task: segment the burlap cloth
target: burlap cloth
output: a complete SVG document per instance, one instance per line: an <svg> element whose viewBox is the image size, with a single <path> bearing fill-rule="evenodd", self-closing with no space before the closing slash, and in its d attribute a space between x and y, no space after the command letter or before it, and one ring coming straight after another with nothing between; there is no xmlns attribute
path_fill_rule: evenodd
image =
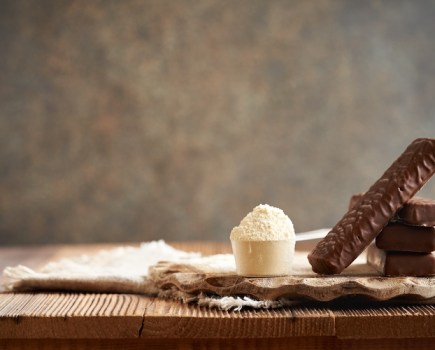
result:
<svg viewBox="0 0 435 350"><path fill-rule="evenodd" d="M148 276L148 268L162 260L194 265L203 270L218 272L223 271L235 271L235 264L233 256L229 254L222 254L214 256L204 256L196 252L187 252L176 249L161 240L143 243L138 247L125 246L100 251L93 255L83 255L51 262L37 271L25 266L6 267L3 272L4 287L5 291L63 291L109 293L130 293L176 299L185 302L196 303L200 305L228 310L239 310L244 307L259 308L274 308L283 306L292 302L280 301L256 300L248 297L219 297L208 295L203 293L191 294L184 293L177 290L162 290L156 287Z"/></svg>

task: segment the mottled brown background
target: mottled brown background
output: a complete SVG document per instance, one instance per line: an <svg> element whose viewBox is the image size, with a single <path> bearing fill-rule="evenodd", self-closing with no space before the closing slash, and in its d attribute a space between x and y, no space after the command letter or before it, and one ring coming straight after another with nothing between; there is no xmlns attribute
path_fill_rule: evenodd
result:
<svg viewBox="0 0 435 350"><path fill-rule="evenodd" d="M279 206L291 217L298 232L332 225L342 216L352 193L367 189L414 138L435 136L435 3L431 1L255 1L190 0L184 1L44 1L0 1L0 244L60 242L141 241L162 238L169 240L226 240L232 227L257 204L264 203ZM434 182L426 186L424 195L435 195Z"/></svg>

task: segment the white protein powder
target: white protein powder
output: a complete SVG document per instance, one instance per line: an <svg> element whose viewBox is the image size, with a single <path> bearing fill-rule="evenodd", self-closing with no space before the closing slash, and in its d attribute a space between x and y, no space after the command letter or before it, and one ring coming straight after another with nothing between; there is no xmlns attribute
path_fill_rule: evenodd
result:
<svg viewBox="0 0 435 350"><path fill-rule="evenodd" d="M295 234L293 224L289 217L280 209L266 204L261 204L256 207L248 214L242 220L239 225L233 228L230 235L230 240L247 241L267 241L290 240L295 240Z"/></svg>

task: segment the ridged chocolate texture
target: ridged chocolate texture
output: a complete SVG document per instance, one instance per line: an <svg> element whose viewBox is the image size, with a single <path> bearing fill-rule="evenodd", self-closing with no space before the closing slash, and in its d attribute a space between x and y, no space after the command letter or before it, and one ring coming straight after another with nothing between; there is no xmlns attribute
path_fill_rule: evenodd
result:
<svg viewBox="0 0 435 350"><path fill-rule="evenodd" d="M316 246L308 256L309 261L314 272L322 274L339 274L366 248L393 216L399 208L415 194L429 179L435 171L435 139L417 139L410 144L402 154L369 189L353 209L349 210L327 235Z"/></svg>
<svg viewBox="0 0 435 350"><path fill-rule="evenodd" d="M371 244L367 250L367 263L383 275L390 276L412 276L419 277L435 275L435 253L418 253L390 252L378 249L374 244Z"/></svg>
<svg viewBox="0 0 435 350"><path fill-rule="evenodd" d="M397 219L401 221L410 225L427 226L435 226L435 200L431 199L418 197L414 197L409 200L398 210L397 215ZM352 209L358 202L362 197L364 193L359 193L353 195L350 200L349 209Z"/></svg>
<svg viewBox="0 0 435 350"><path fill-rule="evenodd" d="M376 246L380 249L391 251L414 252L425 252L427 253L435 251L435 227L418 226L414 226L396 222L391 222L386 226L385 226L376 238Z"/></svg>

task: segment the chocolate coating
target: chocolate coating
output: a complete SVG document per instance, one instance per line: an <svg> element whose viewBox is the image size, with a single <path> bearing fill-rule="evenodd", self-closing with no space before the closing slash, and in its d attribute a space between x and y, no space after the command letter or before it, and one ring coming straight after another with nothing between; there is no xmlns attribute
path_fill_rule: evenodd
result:
<svg viewBox="0 0 435 350"><path fill-rule="evenodd" d="M392 251L415 252L422 252L429 253L435 250L435 227L413 226L397 222L390 222L379 234L376 238L376 246L380 249Z"/></svg>
<svg viewBox="0 0 435 350"><path fill-rule="evenodd" d="M400 207L412 197L429 179L435 171L435 139L417 139L411 143L399 157L369 189L353 209L349 210L327 235L316 246L307 257L314 272L325 274L337 274L353 262L358 255L364 250L386 225Z"/></svg>
<svg viewBox="0 0 435 350"><path fill-rule="evenodd" d="M405 223L412 225L425 226L435 226L435 200L424 198L419 197L415 197L404 203L397 213L397 218ZM350 200L349 209L352 209L358 202L362 197L363 193L359 193L352 196Z"/></svg>
<svg viewBox="0 0 435 350"><path fill-rule="evenodd" d="M410 253L385 251L378 248L372 243L367 250L367 263L383 275L390 276L414 276L419 277L435 275L435 253Z"/></svg>
<svg viewBox="0 0 435 350"><path fill-rule="evenodd" d="M353 209L358 203L361 199L363 197L364 193L359 193L352 195L349 202L348 209L349 210Z"/></svg>
<svg viewBox="0 0 435 350"><path fill-rule="evenodd" d="M414 225L431 226L435 226L435 201L430 199L422 198L413 198L400 209L397 214L400 219L409 224Z"/></svg>

